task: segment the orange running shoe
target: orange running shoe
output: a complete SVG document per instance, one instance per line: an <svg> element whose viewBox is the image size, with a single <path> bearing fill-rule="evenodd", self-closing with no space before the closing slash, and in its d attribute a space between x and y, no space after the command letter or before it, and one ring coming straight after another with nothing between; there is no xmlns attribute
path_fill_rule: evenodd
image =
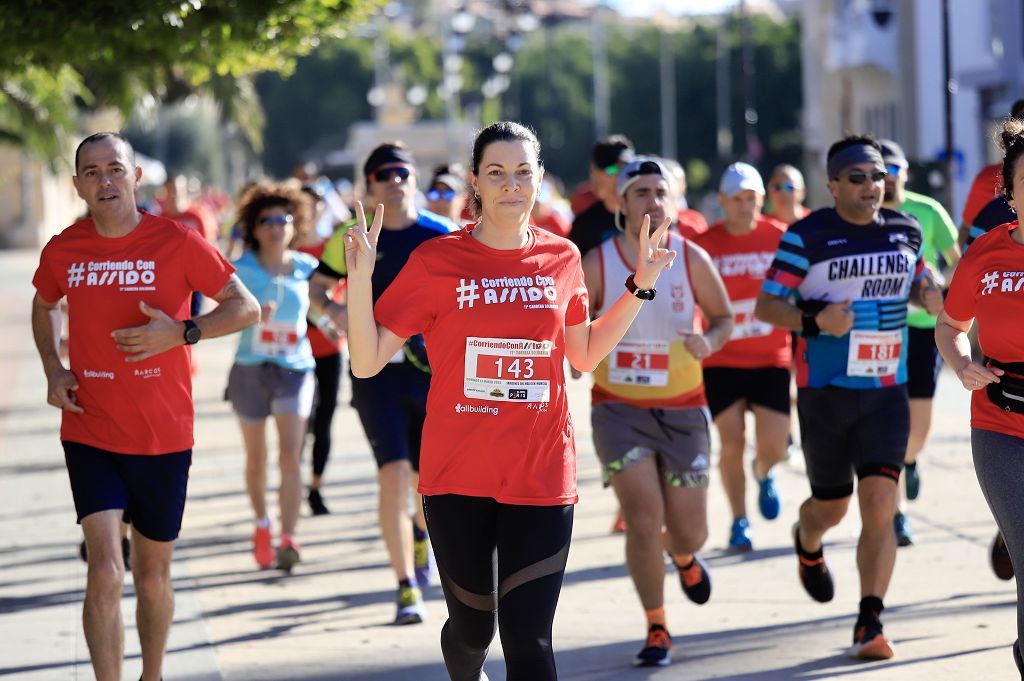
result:
<svg viewBox="0 0 1024 681"><path fill-rule="evenodd" d="M253 554L256 562L260 569L268 569L273 566L275 559L275 553L272 546L271 531L270 527L257 527L253 535Z"/></svg>
<svg viewBox="0 0 1024 681"><path fill-rule="evenodd" d="M853 644L848 651L848 656L855 659L868 660L883 660L892 658L894 654L893 648L884 635L882 623L877 618L859 619L855 627Z"/></svg>

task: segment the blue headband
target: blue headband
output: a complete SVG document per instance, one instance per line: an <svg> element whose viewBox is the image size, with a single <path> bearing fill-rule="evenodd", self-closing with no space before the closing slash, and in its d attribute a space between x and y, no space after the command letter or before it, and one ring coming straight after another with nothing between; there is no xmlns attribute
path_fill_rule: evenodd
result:
<svg viewBox="0 0 1024 681"><path fill-rule="evenodd" d="M881 153L873 146L866 144L857 144L842 149L830 158L827 163L828 176L830 180L838 177L841 171L850 166L863 163L870 163L874 165L880 170L884 170L885 166Z"/></svg>

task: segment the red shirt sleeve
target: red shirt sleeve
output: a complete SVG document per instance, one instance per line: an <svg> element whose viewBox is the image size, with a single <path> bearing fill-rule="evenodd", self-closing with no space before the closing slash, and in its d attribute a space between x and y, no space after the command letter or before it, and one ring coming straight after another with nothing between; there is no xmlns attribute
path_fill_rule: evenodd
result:
<svg viewBox="0 0 1024 681"><path fill-rule="evenodd" d="M971 226L980 212L998 193L998 186L1001 164L992 164L983 168L977 175L972 183L962 214L962 223Z"/></svg>
<svg viewBox="0 0 1024 681"><path fill-rule="evenodd" d="M213 297L221 291L229 280L235 269L214 246L209 243L197 232L193 230L187 230L185 243L186 255L186 278L191 288L202 293L208 297Z"/></svg>
<svg viewBox="0 0 1024 681"><path fill-rule="evenodd" d="M374 315L377 322L401 338L407 338L428 330L436 316L436 307L437 293L431 285L430 275L422 258L418 253L414 252L396 277L379 298L374 308Z"/></svg>
<svg viewBox="0 0 1024 681"><path fill-rule="evenodd" d="M575 263L575 270L570 288L571 296L567 305L565 321L566 326L574 326L582 323L589 318L589 296L584 281L581 259L577 256Z"/></svg>
<svg viewBox="0 0 1024 681"><path fill-rule="evenodd" d="M50 303L56 303L66 294L53 272L50 257L53 248L51 240L44 248L41 254L39 263L32 280L33 285L42 299Z"/></svg>
<svg viewBox="0 0 1024 681"><path fill-rule="evenodd" d="M955 271L944 302L944 311L953 319L959 321L967 321L975 318L976 314L977 275L976 274L977 268L976 264L983 255L982 249L977 246L971 248L958 265Z"/></svg>

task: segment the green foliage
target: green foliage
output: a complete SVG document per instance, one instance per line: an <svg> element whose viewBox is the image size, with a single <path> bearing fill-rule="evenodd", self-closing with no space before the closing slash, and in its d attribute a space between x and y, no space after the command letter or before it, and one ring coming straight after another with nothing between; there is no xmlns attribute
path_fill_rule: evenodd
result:
<svg viewBox="0 0 1024 681"><path fill-rule="evenodd" d="M308 54L326 38L341 36L347 24L381 3L377 0L95 0L25 0L0 4L0 95L0 133L5 139L33 150L50 159L62 156L66 136L73 131L75 106L115 106L128 113L142 92L173 102L199 89L223 98L225 114L236 115L241 128L258 140L259 114L252 111L251 87L244 81L262 71L291 72L295 57Z"/></svg>

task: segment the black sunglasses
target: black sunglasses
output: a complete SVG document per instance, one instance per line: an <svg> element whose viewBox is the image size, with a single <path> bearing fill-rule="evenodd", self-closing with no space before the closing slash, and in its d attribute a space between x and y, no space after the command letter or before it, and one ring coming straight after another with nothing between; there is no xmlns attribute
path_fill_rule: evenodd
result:
<svg viewBox="0 0 1024 681"><path fill-rule="evenodd" d="M396 177L403 181L407 180L411 174L411 170L406 167L393 167L378 170L372 173L372 177L378 182L386 182L391 181L392 177Z"/></svg>
<svg viewBox="0 0 1024 681"><path fill-rule="evenodd" d="M882 182L887 175L886 171L875 171L869 174L857 171L859 172L852 172L848 174L839 176L835 179L840 179L844 177L852 184L858 185L863 184L870 179L872 183Z"/></svg>

